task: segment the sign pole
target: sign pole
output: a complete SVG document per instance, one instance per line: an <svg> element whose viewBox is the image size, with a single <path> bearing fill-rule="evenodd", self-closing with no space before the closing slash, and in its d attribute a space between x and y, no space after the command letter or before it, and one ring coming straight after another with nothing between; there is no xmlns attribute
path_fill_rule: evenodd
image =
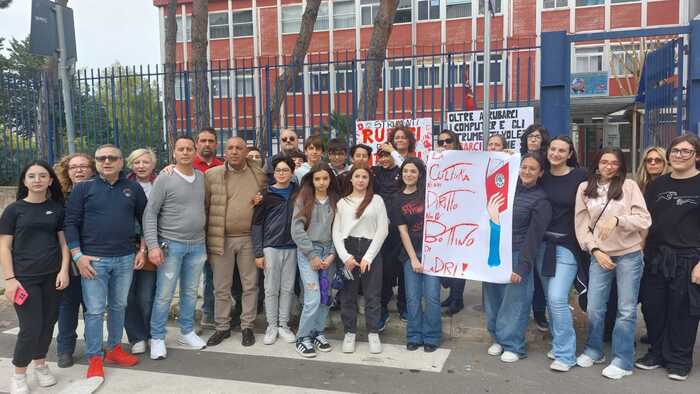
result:
<svg viewBox="0 0 700 394"><path fill-rule="evenodd" d="M56 13L59 59L58 67L59 77L62 87L62 92L66 125L68 148L69 155L76 152L75 142L75 129L72 109L71 82L69 76L69 71L72 67L69 62L66 46L65 32L64 29L63 7L59 5L54 5L54 9Z"/></svg>
<svg viewBox="0 0 700 394"><path fill-rule="evenodd" d="M491 11L491 0L484 0L484 45L483 49L484 53L483 66L483 79L482 83L483 89L483 122L482 126L483 132L483 150L486 151L488 140L490 133L490 75L491 45L490 41Z"/></svg>

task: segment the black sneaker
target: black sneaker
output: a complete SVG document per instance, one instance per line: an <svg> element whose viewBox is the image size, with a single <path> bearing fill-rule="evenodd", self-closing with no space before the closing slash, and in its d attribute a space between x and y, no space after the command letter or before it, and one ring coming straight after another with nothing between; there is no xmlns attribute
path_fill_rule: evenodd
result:
<svg viewBox="0 0 700 394"><path fill-rule="evenodd" d="M315 336L313 340L313 345L320 351L325 352L329 352L332 350L332 346L327 339L323 334L318 334L320 335ZM298 350L298 345L297 348Z"/></svg>
<svg viewBox="0 0 700 394"><path fill-rule="evenodd" d="M307 358L311 358L316 357L316 351L309 337L305 337L302 341L297 341L296 345L296 349L297 353L303 357Z"/></svg>
<svg viewBox="0 0 700 394"><path fill-rule="evenodd" d="M541 331L542 332L548 332L549 330L549 326L548 321L545 314L543 313L538 313L534 314L534 319L537 330Z"/></svg>
<svg viewBox="0 0 700 394"><path fill-rule="evenodd" d="M215 346L219 344L225 339L230 338L231 334L230 330L226 330L220 331L221 330L216 330L216 331L207 341L207 346Z"/></svg>
<svg viewBox="0 0 700 394"><path fill-rule="evenodd" d="M668 371L668 378L673 380L680 381L685 381L688 377L689 372L687 369L675 368L669 368Z"/></svg>
<svg viewBox="0 0 700 394"><path fill-rule="evenodd" d="M658 368L662 366L662 360L658 357L649 352L635 362L635 366L640 369L645 370L653 370Z"/></svg>
<svg viewBox="0 0 700 394"><path fill-rule="evenodd" d="M424 352L429 353L435 352L437 350L438 346L427 344L425 344L424 347Z"/></svg>
<svg viewBox="0 0 700 394"><path fill-rule="evenodd" d="M421 346L420 344L412 343L408 342L406 345L407 350L411 351L415 351L416 350Z"/></svg>
<svg viewBox="0 0 700 394"><path fill-rule="evenodd" d="M242 346L247 347L251 346L255 344L255 337L253 332L251 328L246 328L242 330L242 338L241 342Z"/></svg>
<svg viewBox="0 0 700 394"><path fill-rule="evenodd" d="M58 361L57 366L60 368L68 368L74 365L74 362L72 354L66 353L59 353L58 356Z"/></svg>
<svg viewBox="0 0 700 394"><path fill-rule="evenodd" d="M390 315L388 311L389 310L384 310L381 317L379 322L378 323L378 330L379 332L383 332L385 330L387 322L390 320Z"/></svg>
<svg viewBox="0 0 700 394"><path fill-rule="evenodd" d="M643 344L649 345L650 343L648 335L649 334L645 334L641 336L639 340Z"/></svg>

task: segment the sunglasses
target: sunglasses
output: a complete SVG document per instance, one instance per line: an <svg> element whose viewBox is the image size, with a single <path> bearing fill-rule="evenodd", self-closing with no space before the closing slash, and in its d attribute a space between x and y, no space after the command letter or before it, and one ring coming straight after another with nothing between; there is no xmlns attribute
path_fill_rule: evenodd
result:
<svg viewBox="0 0 700 394"><path fill-rule="evenodd" d="M96 156L95 159L98 162L103 162L107 161L111 162L115 162L121 159L121 157L119 156L107 155L105 156Z"/></svg>
<svg viewBox="0 0 700 394"><path fill-rule="evenodd" d="M662 163L663 161L663 159L659 158L646 158L645 161L648 164Z"/></svg>
<svg viewBox="0 0 700 394"><path fill-rule="evenodd" d="M448 138L446 139L438 140L438 146L442 146L446 144L450 144L454 143L454 140L452 138Z"/></svg>
<svg viewBox="0 0 700 394"><path fill-rule="evenodd" d="M290 138L284 137L286 138L281 138L281 141L286 143L287 142L292 142L296 141L296 138L294 137L288 137Z"/></svg>

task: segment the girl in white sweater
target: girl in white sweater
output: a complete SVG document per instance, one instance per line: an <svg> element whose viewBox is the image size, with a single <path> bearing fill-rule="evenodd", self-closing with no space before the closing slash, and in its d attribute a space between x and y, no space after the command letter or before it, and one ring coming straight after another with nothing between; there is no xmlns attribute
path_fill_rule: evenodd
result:
<svg viewBox="0 0 700 394"><path fill-rule="evenodd" d="M379 252L388 232L388 219L385 205L381 197L373 193L371 168L365 162L354 165L348 176L351 186L346 194L338 203L332 231L333 242L338 256L344 264L346 278L341 295L341 316L344 326L345 336L342 348L343 353L354 353L355 347L357 320L357 299L360 285L365 299L365 315L370 353L381 353L381 344L378 333L378 325L381 313L382 262Z"/></svg>

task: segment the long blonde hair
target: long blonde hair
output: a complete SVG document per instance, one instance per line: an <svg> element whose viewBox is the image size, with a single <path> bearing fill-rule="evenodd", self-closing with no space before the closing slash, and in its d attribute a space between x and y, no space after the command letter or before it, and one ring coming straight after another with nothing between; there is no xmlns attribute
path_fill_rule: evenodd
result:
<svg viewBox="0 0 700 394"><path fill-rule="evenodd" d="M655 152L660 156L663 163L663 167L661 172L658 176L663 175L669 172L669 168L665 149L657 146L653 146L646 149L643 155L639 166L636 173L636 180L640 188L643 193L645 192L646 188L653 179L652 175L647 171L646 164L646 160L650 152Z"/></svg>
<svg viewBox="0 0 700 394"><path fill-rule="evenodd" d="M81 153L79 152L62 157L59 162L54 165L54 169L59 182L61 187L62 192L66 195L71 192L73 187L73 183L70 178L68 173L69 171L69 164L72 159L76 157L82 157L88 160L93 173L94 174L96 173L96 169L94 157L86 153Z"/></svg>

